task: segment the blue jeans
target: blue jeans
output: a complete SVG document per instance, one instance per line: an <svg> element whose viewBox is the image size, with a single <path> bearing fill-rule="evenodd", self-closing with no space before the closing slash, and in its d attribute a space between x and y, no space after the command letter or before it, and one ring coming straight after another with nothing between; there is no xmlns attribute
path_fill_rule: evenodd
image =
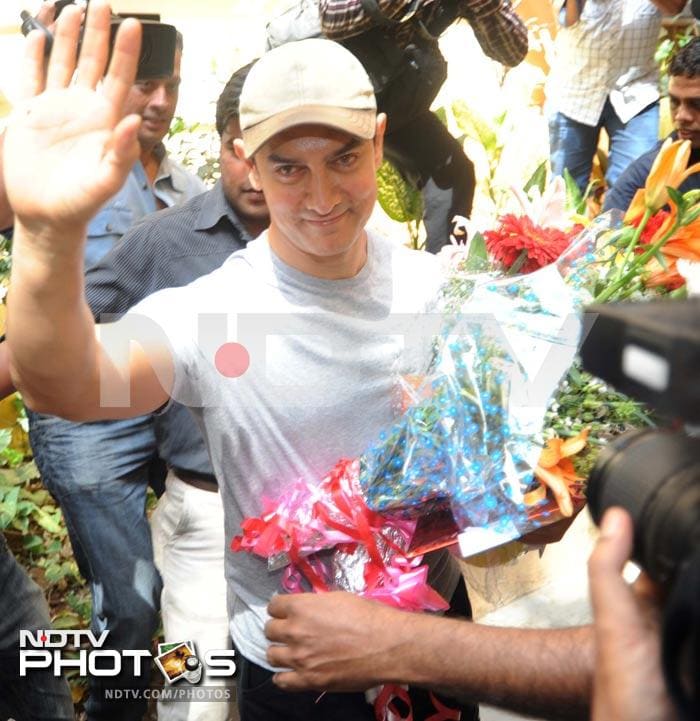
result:
<svg viewBox="0 0 700 721"><path fill-rule="evenodd" d="M549 121L550 147L550 158L553 176L562 175L565 168L568 169L583 194L588 184L601 129L604 127L610 139L610 148L606 178L607 186L611 187L628 165L653 147L658 140L659 124L659 106L658 102L648 106L626 123L621 123L608 98L597 126L593 127L578 122L560 113L556 113Z"/></svg>
<svg viewBox="0 0 700 721"><path fill-rule="evenodd" d="M152 416L144 416L127 420L86 423L75 423L30 412L30 440L43 483L62 508L78 568L90 585L92 596L92 628L97 632L110 630L105 649L151 649L151 639L158 625L158 613L162 582L154 563L149 523L145 514L147 487L155 472L160 477ZM103 688L147 688L151 669L144 663L144 673L136 677L127 659L121 678L90 678L90 694L86 707L89 721L140 721L145 711L146 700L105 701Z"/></svg>
<svg viewBox="0 0 700 721"><path fill-rule="evenodd" d="M33 582L18 564L6 544L3 534L0 532L0 629L0 719L16 718L20 721L68 721L74 718L73 706L68 684L62 676L57 677L49 670L28 670L26 676L19 677L19 629L25 629L33 632L50 627L49 610L40 588Z"/></svg>

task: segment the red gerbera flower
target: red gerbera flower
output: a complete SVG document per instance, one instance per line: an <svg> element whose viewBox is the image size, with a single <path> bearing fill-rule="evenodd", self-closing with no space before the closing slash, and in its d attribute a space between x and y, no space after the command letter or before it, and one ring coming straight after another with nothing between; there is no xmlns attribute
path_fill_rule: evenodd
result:
<svg viewBox="0 0 700 721"><path fill-rule="evenodd" d="M547 228L536 225L529 217L506 214L500 218L499 229L484 232L483 236L490 254L509 270L525 252L526 256L518 272L529 273L555 261L569 245L572 238L580 232L583 226L577 225L567 232L554 228Z"/></svg>
<svg viewBox="0 0 700 721"><path fill-rule="evenodd" d="M640 237L640 243L644 244L648 244L666 219L670 214L670 212L662 209L650 217ZM639 226L643 216L641 214L630 223L635 228ZM642 252L644 249L636 248L637 252Z"/></svg>

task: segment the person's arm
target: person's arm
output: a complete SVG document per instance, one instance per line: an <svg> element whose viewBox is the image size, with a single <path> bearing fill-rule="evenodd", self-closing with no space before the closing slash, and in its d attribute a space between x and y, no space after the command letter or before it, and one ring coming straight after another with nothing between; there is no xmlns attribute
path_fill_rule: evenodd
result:
<svg viewBox="0 0 700 721"><path fill-rule="evenodd" d="M13 222L13 212L8 199L5 187L4 176L2 169L4 166L4 150L5 132L0 133L0 230L6 229L12 226Z"/></svg>
<svg viewBox="0 0 700 721"><path fill-rule="evenodd" d="M661 639L659 606L656 591L647 577L642 576L633 589L624 580L621 572L631 553L633 532L632 521L628 513L619 507L607 510L601 524L601 534L589 561L590 588L595 621L595 668L592 721L675 721L677 717L667 693L661 667Z"/></svg>
<svg viewBox="0 0 700 721"><path fill-rule="evenodd" d="M377 25L377 20L367 13L362 4L362 0L320 0L319 6L322 34L329 39L344 39L361 33ZM377 0L377 6L380 13L386 18L399 20L402 15L412 5L412 0Z"/></svg>
<svg viewBox="0 0 700 721"><path fill-rule="evenodd" d="M23 101L8 129L5 148L5 178L8 196L15 215L12 285L8 298L7 339L12 377L30 407L77 420L132 415L153 410L164 403L168 396L158 379L172 378L172 359L166 347L140 348L118 362L111 359L97 340L94 323L84 297L83 251L88 221L102 204L120 188L139 153L137 135L140 119L134 115L122 119L124 102L135 76L140 44L140 26L134 21L122 22L116 39L111 63L99 94L95 89L103 76L109 49L110 8L104 1L91 2L77 67L74 59L81 25L81 10L68 6L57 22L52 54L46 71L43 60L43 36L36 32L28 36L23 74ZM123 386L125 377L131 385L131 406L119 409L103 408L102 395L107 388Z"/></svg>
<svg viewBox="0 0 700 721"><path fill-rule="evenodd" d="M487 56L509 67L513 67L519 64L525 57L528 51L527 28L514 10L509 0L469 0L464 7L464 17L468 20L483 51Z"/></svg>
<svg viewBox="0 0 700 721"><path fill-rule="evenodd" d="M550 718L587 718L593 653L591 629L587 627L552 630L537 630L498 628L434 615L403 612L344 592L323 594L297 594L274 597L269 606L271 619L266 626L266 635L273 642L268 651L268 659L273 666L294 669L275 674L275 682L284 689L361 690L386 682L406 683L437 689L460 697Z"/></svg>
<svg viewBox="0 0 700 721"><path fill-rule="evenodd" d="M687 0L650 0L664 15L677 15L682 11L686 4Z"/></svg>
<svg viewBox="0 0 700 721"><path fill-rule="evenodd" d="M4 341L0 343L0 399L3 399L16 391L15 387L11 379L9 359L6 343Z"/></svg>

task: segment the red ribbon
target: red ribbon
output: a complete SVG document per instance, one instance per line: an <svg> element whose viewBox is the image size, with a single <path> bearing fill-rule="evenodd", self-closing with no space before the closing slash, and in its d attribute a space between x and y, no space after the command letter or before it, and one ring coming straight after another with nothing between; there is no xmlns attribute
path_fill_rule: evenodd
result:
<svg viewBox="0 0 700 721"><path fill-rule="evenodd" d="M457 709L452 709L446 706L430 691L429 695L432 702L438 713L432 715L425 720L428 721L460 721L461 717L461 710Z"/></svg>
<svg viewBox="0 0 700 721"><path fill-rule="evenodd" d="M381 689L374 703L375 717L376 721L413 721L412 704L407 689L401 686L394 684L385 684ZM408 709L406 716L401 716L393 703L394 698L400 698L406 705ZM393 714L393 718L390 719L389 713Z"/></svg>
<svg viewBox="0 0 700 721"><path fill-rule="evenodd" d="M359 461L342 459L316 488L301 481L286 492L277 504L266 499L263 503L263 514L257 518L247 518L241 523L242 534L233 538L231 550L249 552L267 558L286 554L290 563L284 573L282 585L289 592L305 591L304 579L315 592L329 591L330 574L328 567L312 555L317 551L334 547L351 555L362 547L370 559L364 561L363 575L365 587L360 594L400 608L411 610L444 610L449 606L427 583L427 567L419 566L421 558L406 559L402 545L394 539L402 538L406 547L415 530L415 521L386 518L368 508L363 498L359 481Z"/></svg>

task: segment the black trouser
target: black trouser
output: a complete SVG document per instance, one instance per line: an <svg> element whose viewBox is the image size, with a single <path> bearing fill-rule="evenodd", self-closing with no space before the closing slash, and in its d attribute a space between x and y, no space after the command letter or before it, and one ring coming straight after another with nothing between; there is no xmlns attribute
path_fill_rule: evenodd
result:
<svg viewBox="0 0 700 721"><path fill-rule="evenodd" d="M281 690L272 681L272 672L255 664L238 653L238 707L241 721L376 721L373 706L366 702L364 693L321 693L317 691L296 693ZM411 687L409 691L414 721L422 721L437 713L428 691ZM462 579L453 595L447 615L470 618L471 612L464 581ZM446 697L434 694L446 707L461 710L460 721L479 721L478 706L460 704ZM405 714L402 701L398 700L395 704L398 710Z"/></svg>
<svg viewBox="0 0 700 721"><path fill-rule="evenodd" d="M384 143L385 156L401 173L409 183L421 190L424 202L424 220L427 235L426 250L435 253L450 242L452 220L455 215L470 217L475 189L475 176L473 163L466 156L461 145L450 133L444 124L431 111L426 111L392 131L390 120Z"/></svg>

